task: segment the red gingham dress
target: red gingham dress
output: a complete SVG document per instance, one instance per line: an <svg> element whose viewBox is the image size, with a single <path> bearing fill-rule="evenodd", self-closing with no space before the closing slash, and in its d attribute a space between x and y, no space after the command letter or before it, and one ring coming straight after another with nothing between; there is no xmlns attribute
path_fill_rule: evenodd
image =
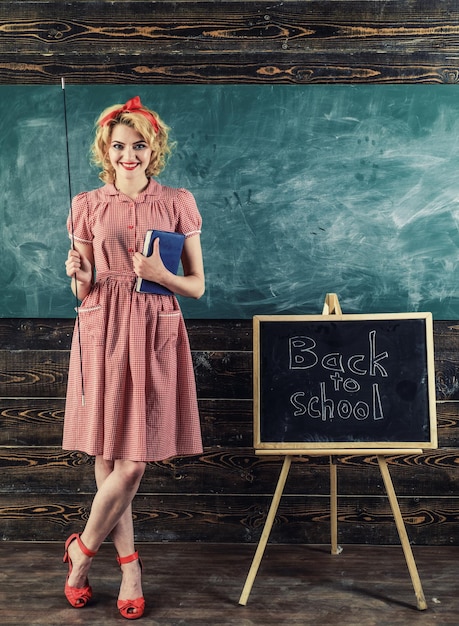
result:
<svg viewBox="0 0 459 626"><path fill-rule="evenodd" d="M76 325L72 341L63 436L63 449L78 450L110 460L157 461L180 455L190 455L202 452L202 444L194 374L188 338L182 314L175 296L136 293L132 258L134 251L142 251L146 230L153 229L181 232L188 237L201 233L201 218L193 196L188 190L165 187L152 179L146 189L134 200L121 193L111 184L75 197L72 204L72 219L68 219L68 230L75 240L93 245L96 270L96 283L79 308L79 320L85 400L83 407L78 331Z"/></svg>

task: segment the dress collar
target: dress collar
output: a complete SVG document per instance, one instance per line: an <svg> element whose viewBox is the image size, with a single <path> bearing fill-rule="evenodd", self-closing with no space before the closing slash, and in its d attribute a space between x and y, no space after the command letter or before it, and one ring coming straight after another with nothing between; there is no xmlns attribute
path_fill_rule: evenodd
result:
<svg viewBox="0 0 459 626"><path fill-rule="evenodd" d="M161 186L155 179L151 178L146 188L137 196L136 201L140 201L144 200L146 196L156 196L160 194ZM119 196L122 198L126 198L128 197L117 189L114 183L108 183L102 187L102 192L109 196Z"/></svg>

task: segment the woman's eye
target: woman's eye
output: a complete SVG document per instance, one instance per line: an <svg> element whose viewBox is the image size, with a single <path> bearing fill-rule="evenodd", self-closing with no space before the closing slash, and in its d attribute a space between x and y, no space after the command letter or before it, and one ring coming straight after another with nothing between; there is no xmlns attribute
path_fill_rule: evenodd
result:
<svg viewBox="0 0 459 626"><path fill-rule="evenodd" d="M134 150L144 150L148 147L146 143L141 143L139 144L135 144L133 147ZM123 150L125 147L125 145L121 143L115 142L112 144L112 148L116 150Z"/></svg>

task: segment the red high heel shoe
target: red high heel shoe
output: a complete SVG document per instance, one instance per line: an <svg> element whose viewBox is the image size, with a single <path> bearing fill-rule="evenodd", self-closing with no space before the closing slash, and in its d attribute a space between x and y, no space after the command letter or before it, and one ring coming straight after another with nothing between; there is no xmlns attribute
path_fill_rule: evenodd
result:
<svg viewBox="0 0 459 626"><path fill-rule="evenodd" d="M127 619L132 619L130 620L141 618L145 609L145 601L143 596L134 600L117 600L117 606L122 616ZM117 560L120 566L138 559L141 570L143 569L143 565L137 551L134 553L125 557L121 557L117 556Z"/></svg>
<svg viewBox="0 0 459 626"><path fill-rule="evenodd" d="M68 563L68 572L65 584L64 592L67 599L72 606L76 608L83 608L92 597L92 589L87 579L84 587L80 588L76 587L72 587L68 585L68 580L73 568L72 562L69 556L68 551L69 546L76 538L80 550L87 556L91 558L95 556L96 552L89 550L82 542L78 533L73 533L67 540L65 544L65 551L63 559L63 563Z"/></svg>

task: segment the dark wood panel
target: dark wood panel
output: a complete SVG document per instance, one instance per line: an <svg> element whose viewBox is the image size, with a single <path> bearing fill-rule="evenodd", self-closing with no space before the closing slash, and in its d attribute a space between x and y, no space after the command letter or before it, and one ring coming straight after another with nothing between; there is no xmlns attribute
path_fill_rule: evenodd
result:
<svg viewBox="0 0 459 626"><path fill-rule="evenodd" d="M74 321L65 319L22 319L0 318L0 350L35 350L46 349L61 350L70 348L71 338L73 331Z"/></svg>
<svg viewBox="0 0 459 626"><path fill-rule="evenodd" d="M140 489L142 493L253 494L274 494L282 464L282 457L255 455L252 449L230 449L206 449L203 454L195 457L183 457L149 465ZM397 494L401 496L425 496L440 495L453 498L459 492L459 476L457 469L459 454L456 450L443 449L418 455L396 455L386 457ZM385 491L376 457L350 455L337 457L339 494L346 495L384 495ZM285 494L329 495L329 457L305 457L295 457L285 488ZM70 471L66 480L73 479L76 489L82 489L81 478L76 471ZM79 452L68 469L78 468ZM92 467L88 485L92 485ZM38 486L44 483L38 478Z"/></svg>
<svg viewBox="0 0 459 626"><path fill-rule="evenodd" d="M255 456L252 448L251 353L251 322L195 321L190 326L190 338L198 347L219 348L222 342L228 348L224 351L194 351L195 363L204 387L227 389L234 399L199 399L206 453L198 457L178 459L151 465L148 469L140 491L147 497L180 499L187 495L196 494L200 498L222 498L242 496L251 497L253 503L272 496L280 469L280 458ZM12 498L59 493L83 499L94 491L93 461L83 454L63 452L59 447L63 415L63 397L46 397L50 389L44 384L44 397L35 397L37 387L33 385L33 398L3 398L0 414L1 435L0 464L4 478L2 490ZM440 444L446 448L420 455L388 459L398 496L417 499L428 496L454 497L457 492L457 435L459 419L459 402L438 402L438 415ZM48 380L57 363L66 364L68 350L45 350L47 346L57 347L68 340L70 325L65 321L54 321L26 320L20 321L2 320L1 325L4 346L13 347L19 344L23 349L12 351L5 347L0 353L7 362L9 375L27 371L41 372L46 365ZM338 459L340 498L382 494L381 478L374 458L349 456ZM302 495L307 499L328 496L328 458L303 458L295 460L286 487L285 496ZM442 337L436 354L453 354L457 336L452 323L435 323L435 338ZM64 390L63 382L55 375L52 379ZM22 391L29 395L29 387L21 381ZM41 349L32 349L36 339ZM242 388L247 398L240 398ZM194 536L194 528L190 527L190 536ZM431 523L438 524L439 516Z"/></svg>
<svg viewBox="0 0 459 626"><path fill-rule="evenodd" d="M131 83L178 83L243 82L284 83L329 82L458 82L458 10L454 0L384 2L383 9L377 0L289 1L268 5L262 2L129 2L46 2L5 0L1 3L0 22L0 82L50 84L64 76L70 82Z"/></svg>
<svg viewBox="0 0 459 626"><path fill-rule="evenodd" d="M1 398L0 403L0 446L61 446L65 402L63 398ZM206 447L249 448L253 447L253 399L224 399L200 399L199 403L203 438ZM459 447L459 401L437 402L437 417L439 446L450 448Z"/></svg>
<svg viewBox="0 0 459 626"><path fill-rule="evenodd" d="M0 396L11 397L63 397L66 389L69 351L49 350L32 350L28 351L16 350L0 350Z"/></svg>
<svg viewBox="0 0 459 626"><path fill-rule="evenodd" d="M361 18L358 22L345 24L341 15L339 24L321 18L321 22L298 18L296 23L289 23L288 16L269 16L252 15L240 16L240 21L225 26L217 23L221 14L204 17L191 13L188 23L178 24L169 16L164 16L164 25L158 24L154 16L133 19L131 14L128 24L116 15L107 15L99 20L92 18L80 20L64 17L59 21L49 19L8 24L3 29L0 44L0 58L12 61L15 50L11 43L21 44L21 57L25 62L41 58L49 64L51 59L61 63L72 58L67 50L71 47L74 59L91 67L91 47L97 46L97 57L113 63L122 58L124 63L135 63L140 71L144 55L151 60L157 57L160 64L173 63L176 54L209 62L211 56L218 56L220 64L227 59L237 65L238 53L242 66L258 60L274 58L273 51L277 49L277 58L285 63L295 64L303 59L316 63L333 59L335 66L346 58L345 54L357 57L347 59L346 67L352 67L366 59L375 61L378 53L381 67L391 59L410 59L420 64L428 60L432 62L444 60L446 54L457 53L459 27L450 20L445 26L449 29L448 37L441 36L442 25L428 25L419 22L403 27L390 23L376 25ZM226 10L222 5L217 10ZM60 4L64 11L68 7ZM52 37L59 30L57 38Z"/></svg>
<svg viewBox="0 0 459 626"><path fill-rule="evenodd" d="M68 350L51 349L47 350L21 350L9 348L0 350L0 395L8 397L32 396L37 397L49 396L64 397L68 364ZM227 328L228 335L238 336L238 331L242 331L240 341L232 340L233 348L237 344L242 344L243 350L210 351L200 350L193 350L193 357L200 398L211 398L222 397L236 399L250 399L252 395L252 355L248 348L250 331L246 324L238 327L229 324ZM457 383L459 376L459 364L455 361L442 358L440 347L435 357L436 394L438 400L459 400L459 387ZM196 327L196 343L205 342L214 346L223 332L224 323L220 322L217 326L216 338L212 338L212 325L203 323ZM53 335L51 328L53 324L49 323L42 328L40 343ZM62 325L58 331L55 341L59 342L68 331L68 326ZM20 343L31 332L29 325L24 325L25 330L21 335ZM7 336L7 328L14 325L9 321L2 325L2 334ZM194 338L194 332L192 327L190 333Z"/></svg>
<svg viewBox="0 0 459 626"><path fill-rule="evenodd" d="M56 350L0 350L0 396L11 397L64 397L66 392L69 352ZM247 399L252 397L252 358L249 352L215 352L193 351L193 359L199 396L203 398L218 398Z"/></svg>
<svg viewBox="0 0 459 626"><path fill-rule="evenodd" d="M41 2L21 0L20 11L17 2L3 0L0 22L7 26L2 29L3 46L20 44L21 50L59 51L71 42L73 51L96 43L103 54L105 43L112 47L122 42L138 52L142 44L175 50L194 46L195 50L228 50L233 49L252 50L258 43L259 49L271 51L276 42L284 43L283 50L325 41L339 49L340 41L346 41L357 50L366 44L381 48L383 41L402 39L408 48L418 41L431 42L426 48L434 48L432 41L444 41L447 35L458 35L459 12L454 0L428 3L419 0L412 2L386 2L383 11L379 1L335 0L331 2L310 1L306 3L292 0L271 5L261 2L158 2L153 6L148 2L117 2L103 3L91 1L65 2Z"/></svg>
<svg viewBox="0 0 459 626"><path fill-rule="evenodd" d="M449 448L459 447L459 402L454 401L452 402L437 402L436 407L437 416L438 436L439 446L442 447L451 447Z"/></svg>
<svg viewBox="0 0 459 626"><path fill-rule="evenodd" d="M251 399L253 395L252 386L252 354L247 352L202 352L194 351L192 355L199 398Z"/></svg>
<svg viewBox="0 0 459 626"><path fill-rule="evenodd" d="M357 51L365 45L387 52L382 46L384 41L401 40L405 42L405 50L422 41L426 49L436 49L432 42L444 42L448 35L458 35L459 10L454 0L427 3L422 0L406 2L385 2L383 11L379 0L336 0L332 2L316 1L305 2L290 0L270 5L262 2L157 2L152 6L150 2L124 1L105 3L91 1L65 2L41 2L21 0L20 9L16 0L3 0L0 21L4 26L2 30L3 46L12 54L18 46L23 53L32 50L60 52L69 43L74 52L97 43L97 49L104 53L104 43L121 54L127 51L121 44L127 45L137 53L143 49L142 44L172 51L193 49L197 51L253 50L258 44L258 49L272 51L277 42L283 44L282 51L326 41L338 51L340 42L345 41Z"/></svg>
<svg viewBox="0 0 459 626"><path fill-rule="evenodd" d="M0 350L56 350L69 349L74 324L74 320L68 319L31 318L23 319L0 318ZM201 320L191 319L186 322L192 350L213 351L231 350L242 351L252 351L252 320L210 319ZM455 320L435 320L433 326L434 333L435 355L438 359L453 359L459 351L459 322Z"/></svg>
<svg viewBox="0 0 459 626"><path fill-rule="evenodd" d="M252 352L252 319L248 320L210 319L202 320L188 319L186 324L192 351L245 351Z"/></svg>
<svg viewBox="0 0 459 626"><path fill-rule="evenodd" d="M205 447L238 448L242 447L249 448L253 447L253 402L251 397L250 399L236 399L232 400L226 399L207 399L199 400L199 405L203 440Z"/></svg>
<svg viewBox="0 0 459 626"><path fill-rule="evenodd" d="M456 354L459 349L459 322L456 320L434 320L434 333L435 353L442 358L451 358Z"/></svg>
<svg viewBox="0 0 459 626"><path fill-rule="evenodd" d="M63 76L68 84L85 84L89 82L104 84L232 84L275 84L370 83L378 84L391 83L426 83L453 84L459 82L459 70L454 60L458 52L451 53L452 60L446 62L444 54L439 54L437 59L425 58L420 59L420 54L410 60L402 53L381 59L381 53L372 58L364 55L332 54L322 56L313 62L305 52L296 58L287 60L267 54L255 62L251 57L248 61L241 52L230 55L224 61L218 60L212 55L194 57L188 60L177 54L171 59L163 60L158 54L154 59L142 54L142 62L137 56L130 64L126 59L126 55L115 59L108 53L99 65L94 54L67 59L53 60L36 55L19 62L0 57L0 84L23 84L46 85L59 84Z"/></svg>
<svg viewBox="0 0 459 626"><path fill-rule="evenodd" d="M455 321L434 321L434 341L436 394L437 400L459 400L459 387L457 382L459 373L459 363L457 357L459 350L459 324Z"/></svg>
<svg viewBox="0 0 459 626"><path fill-rule="evenodd" d="M0 398L0 446L61 446L65 398L34 398ZM206 447L223 446L251 447L253 442L252 411L252 400L203 399L199 403L203 439Z"/></svg>
<svg viewBox="0 0 459 626"><path fill-rule="evenodd" d="M61 444L65 402L63 398L32 398L0 398L0 446L37 446L55 446Z"/></svg>
<svg viewBox="0 0 459 626"><path fill-rule="evenodd" d="M62 319L30 318L24 319L0 318L0 350L69 350L75 321L71 319ZM231 320L207 319L203 320L189 319L186 323L192 350L211 351L215 350L252 351L252 320Z"/></svg>
<svg viewBox="0 0 459 626"><path fill-rule="evenodd" d="M217 494L241 494L254 496L274 494L282 464L282 457L256 456L251 449L206 449L202 456L184 457L149 464L140 488L140 494L167 494L179 497L183 494L206 494L212 497ZM0 464L3 480L0 484L0 494L58 494L94 494L94 459L83 453L64 451L60 448L32 447L0 448ZM426 497L440 494L444 497L454 497L459 491L459 475L457 468L459 457L457 450L442 449L418 455L394 455L387 458L397 495L404 497ZM339 494L351 496L364 495L384 495L385 491L376 457L345 455L337 457ZM295 458L285 488L285 494L329 495L329 457L310 457L306 456Z"/></svg>
<svg viewBox="0 0 459 626"><path fill-rule="evenodd" d="M0 395L6 397L64 397L66 392L69 352L65 351L48 350L24 351L0 350ZM253 397L252 382L252 354L248 352L217 352L193 351L192 355L199 397L204 398L250 399ZM457 384L459 377L459 363L435 360L436 394L437 400L459 400L459 388Z"/></svg>
<svg viewBox="0 0 459 626"><path fill-rule="evenodd" d="M252 543L259 540L271 500L268 496L253 497L241 495L193 495L170 496L166 494L160 496L138 495L133 505L137 541L185 541L191 538L196 541ZM4 541L61 541L71 532L81 529L89 513L91 498L83 494L79 497L62 494L44 496L35 494L18 496L2 495L0 499L0 535ZM338 536L341 544L398 544L399 540L391 510L386 497L340 497L338 511ZM457 498L398 498L411 543L419 545L457 545L459 541L459 502ZM330 543L329 499L324 496L299 497L286 495L282 499L270 538L271 543Z"/></svg>

